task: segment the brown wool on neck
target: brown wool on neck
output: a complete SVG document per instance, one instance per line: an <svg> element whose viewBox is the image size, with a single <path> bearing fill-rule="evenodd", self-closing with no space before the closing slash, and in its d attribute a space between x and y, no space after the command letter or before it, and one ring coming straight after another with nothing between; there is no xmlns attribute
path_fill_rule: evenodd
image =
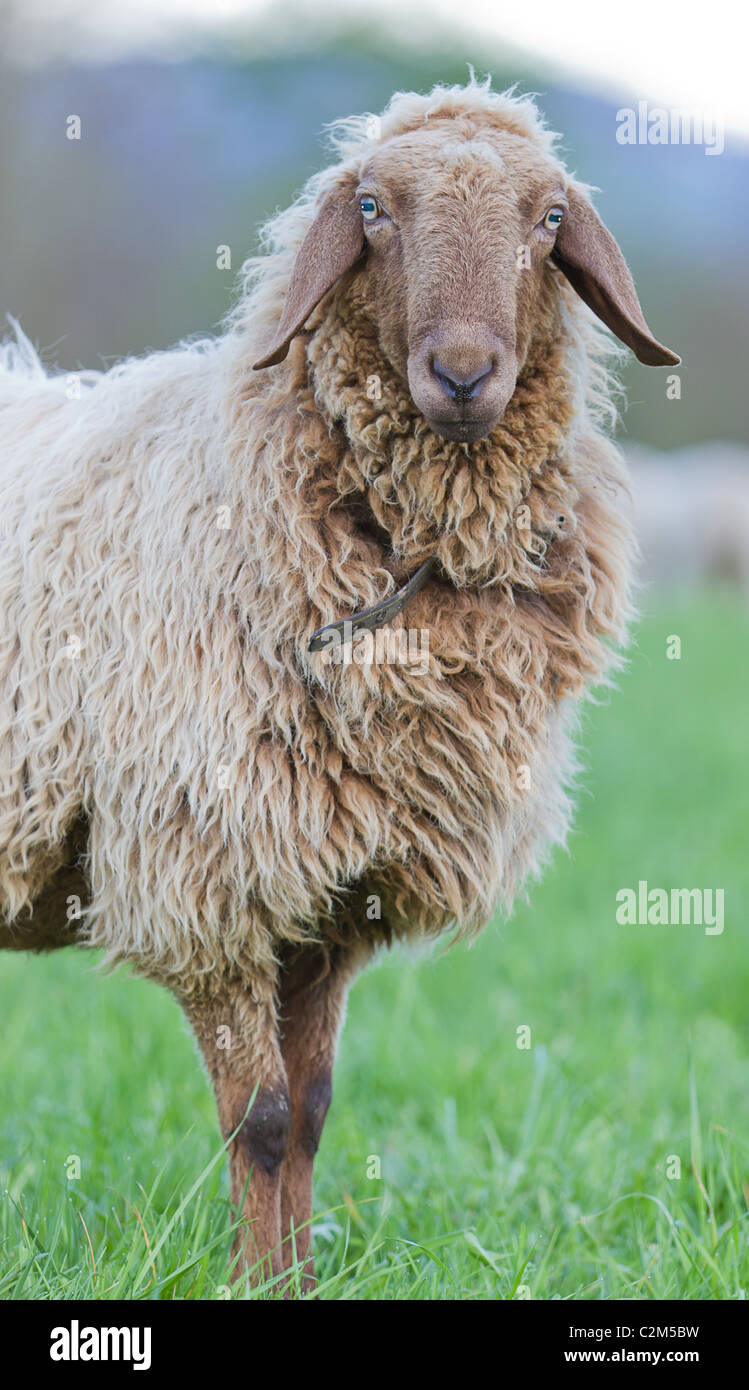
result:
<svg viewBox="0 0 749 1390"><path fill-rule="evenodd" d="M310 381L317 406L331 429L338 426L346 440L334 483L338 496L363 499L374 523L389 540L394 560L405 562L408 572L435 554L445 575L458 587L514 582L527 585L529 553L511 519L538 481L553 491L566 477L560 460L574 413L574 395L569 376L569 345L560 320L555 286L533 340L514 395L498 428L487 438L471 445L446 441L433 433L411 400L407 388L386 361L377 342L375 330L355 286L332 296L307 345ZM380 398L369 398L367 382L377 377ZM568 483L563 492L570 504Z"/></svg>

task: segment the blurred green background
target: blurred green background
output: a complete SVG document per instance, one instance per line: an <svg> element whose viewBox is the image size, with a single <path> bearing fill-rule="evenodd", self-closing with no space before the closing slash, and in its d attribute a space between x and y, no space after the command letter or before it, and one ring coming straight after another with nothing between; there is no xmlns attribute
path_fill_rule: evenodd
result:
<svg viewBox="0 0 749 1390"><path fill-rule="evenodd" d="M468 65L536 93L575 173L602 190L597 205L627 254L654 332L684 355L682 399L667 401L664 374L628 364L621 440L631 447L647 580L628 672L584 720L580 815L570 844L509 922L495 922L474 946L413 963L396 954L354 986L337 1075L335 1101L318 1162L316 1230L323 1298L743 1298L749 1277L746 1235L748 1120L747 806L749 649L748 288L749 163L745 146L732 137L718 159L696 146L626 147L615 142L617 96L605 97L492 43L396 43L380 28L327 28L319 42L253 45L251 28L232 54L217 45L179 62L129 56L105 64L64 59L48 65L7 63L0 75L0 308L17 316L48 362L73 371L213 329L232 302L235 275L264 218L286 202L324 158L321 127L343 113L381 109L394 90L464 80ZM143 981L97 978L86 955L2 958L0 1012L5 1022L0 1074L0 1297L223 1297L232 1222L211 1097L192 1043L171 999ZM652 885L724 888L726 931L712 938L695 927L619 927L615 894L645 878ZM68 115L81 116L83 140L65 139ZM533 1048L517 1051L515 1028L530 1025ZM232 270L216 269L217 246L231 246ZM682 660L667 660L667 640L682 637ZM81 1178L67 1179L69 1156L81 1157ZM681 1160L681 1177L667 1178L669 1155ZM381 1179L367 1177L373 1156L381 1161Z"/></svg>

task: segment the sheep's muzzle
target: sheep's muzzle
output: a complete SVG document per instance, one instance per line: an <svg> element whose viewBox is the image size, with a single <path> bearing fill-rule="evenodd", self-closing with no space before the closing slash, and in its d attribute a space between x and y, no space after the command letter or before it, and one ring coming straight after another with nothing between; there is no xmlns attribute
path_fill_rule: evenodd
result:
<svg viewBox="0 0 749 1390"><path fill-rule="evenodd" d="M515 389L518 366L515 350L484 323L466 322L429 332L409 352L408 375L412 398L432 429L443 438L460 443L473 443L489 434L499 422Z"/></svg>

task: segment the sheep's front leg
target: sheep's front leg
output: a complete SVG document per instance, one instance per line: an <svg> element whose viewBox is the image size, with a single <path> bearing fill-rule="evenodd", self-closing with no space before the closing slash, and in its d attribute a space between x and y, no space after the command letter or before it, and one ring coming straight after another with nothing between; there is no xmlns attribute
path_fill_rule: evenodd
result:
<svg viewBox="0 0 749 1390"><path fill-rule="evenodd" d="M233 1276L238 1278L247 1262L253 1283L281 1272L283 1265L281 1247L281 1170L290 1135L290 1108L286 1074L278 1039L276 1010L272 990L252 995L242 984L227 985L209 997L181 1001L197 1037L214 1086L220 1123L224 1138L237 1131L229 1147L231 1201L244 1218L244 1231L235 1244L235 1252L242 1251Z"/></svg>
<svg viewBox="0 0 749 1390"><path fill-rule="evenodd" d="M287 1072L291 1105L291 1128L289 1146L282 1167L282 1231L284 1238L284 1262L288 1268L295 1258L303 1262L305 1288L314 1287L314 1269L310 1246L310 1229L314 1159L331 1099L332 1075L337 1039L344 1013L347 989L352 973L352 962L337 948L329 954L309 946L298 951L284 962L279 981L279 1022L283 1057Z"/></svg>

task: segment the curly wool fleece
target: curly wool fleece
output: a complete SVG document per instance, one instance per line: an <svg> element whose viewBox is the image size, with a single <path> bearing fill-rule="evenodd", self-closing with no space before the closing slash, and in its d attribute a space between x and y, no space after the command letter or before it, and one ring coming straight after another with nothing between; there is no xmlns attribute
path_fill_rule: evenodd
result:
<svg viewBox="0 0 749 1390"><path fill-rule="evenodd" d="M505 583L507 592L524 581L534 536L510 521L530 491L532 482L554 461L560 462L574 410L573 387L569 377L569 341L565 340L554 286L546 286L549 339L538 336L501 424L490 436L469 447L447 441L433 433L379 350L375 325L367 315L361 287L355 284L335 299L311 340L307 352L316 403L330 425L339 424L348 442L335 481L340 497L362 492L378 524L388 535L394 555L415 565L436 554L444 575L457 586ZM556 532L558 511L535 517L536 526ZM364 386L371 381L371 400Z"/></svg>
<svg viewBox="0 0 749 1390"><path fill-rule="evenodd" d="M189 995L222 973L241 976L261 993L284 942L437 934L446 928L476 929L513 896L568 824L573 700L611 668L613 641L623 638L632 547L622 466L598 424L608 396L598 333L580 302L554 277L503 423L486 440L471 446L446 443L431 432L380 351L370 311L356 276L327 297L283 365L253 376L249 366L280 311L295 251L312 215L309 197L289 226L288 242L223 339L146 357L101 376L73 402L27 352L0 376L8 465L3 506L11 538L0 560L5 628L0 646L3 703L0 780L0 891L14 932L61 887L84 818L89 901L78 937ZM382 599L433 552L441 568L395 624L429 631L428 665L342 662L306 649L316 627ZM363 898L380 896L382 918L369 920ZM62 644L81 634L76 661L63 659Z"/></svg>
<svg viewBox="0 0 749 1390"><path fill-rule="evenodd" d="M270 407L262 426L274 445L257 456L248 489L258 513L270 612L252 633L269 666L274 657L276 623L297 628L297 669L284 671L283 697L304 742L326 752L319 769L331 809L330 840L346 850L336 864L336 887L355 884L383 900L383 931L400 934L434 934L455 923L464 931L483 926L501 899L508 907L525 874L538 868L547 845L564 838L570 807L565 789L573 764L568 733L574 708L569 699L606 673L615 657L607 640L621 638L626 617L631 538L626 521L626 486L616 451L596 430L578 389L601 350L596 330L571 321L578 308L552 291L505 418L489 439L471 447L445 441L431 432L378 348L375 327L355 283L330 298L303 348L297 344L295 393ZM394 625L429 631L429 669L352 662L304 652L307 637L321 623L377 601L432 553L440 558L440 574L415 598ZM272 487L280 451L288 469L284 488ZM376 525L361 529L362 503ZM344 931L355 929L349 912Z"/></svg>

